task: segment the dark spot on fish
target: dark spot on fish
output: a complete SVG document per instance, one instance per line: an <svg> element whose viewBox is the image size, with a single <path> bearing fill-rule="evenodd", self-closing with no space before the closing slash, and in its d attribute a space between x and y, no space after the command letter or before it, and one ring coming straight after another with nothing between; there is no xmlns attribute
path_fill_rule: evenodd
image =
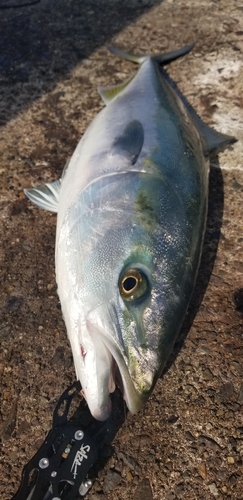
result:
<svg viewBox="0 0 243 500"><path fill-rule="evenodd" d="M149 199L144 192L139 192L135 204L135 208L137 212L138 212L140 216L140 220L145 226L150 225L151 225L151 223L159 224L159 219L156 212L151 204Z"/></svg>
<svg viewBox="0 0 243 500"><path fill-rule="evenodd" d="M145 194L143 193L139 193L137 197L136 203L136 207L139 211L143 212L144 211L148 211L153 212L153 208L149 203Z"/></svg>

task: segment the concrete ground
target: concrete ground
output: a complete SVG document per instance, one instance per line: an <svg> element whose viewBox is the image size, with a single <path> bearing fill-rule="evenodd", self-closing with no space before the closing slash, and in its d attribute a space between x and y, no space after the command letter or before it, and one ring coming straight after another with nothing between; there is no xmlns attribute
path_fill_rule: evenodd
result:
<svg viewBox="0 0 243 500"><path fill-rule="evenodd" d="M201 267L189 312L165 374L159 381L152 396L142 411L136 416L129 415L114 441L114 453L100 474L87 498L95 500L133 499L138 500L200 500L243 500L243 490L243 202L243 98L243 8L241 0L164 0L82 0L42 0L26 7L27 0L0 0L0 157L1 219L0 374L1 378L0 437L0 500L10 500L18 487L22 468L39 447L51 425L52 413L59 395L75 378L71 354L56 292L54 268L54 253L56 217L31 205L23 196L23 188L51 181L60 177L62 169L87 126L103 105L96 90L96 86L123 82L135 69L129 62L117 59L106 51L105 45L109 43L135 52L148 53L168 51L192 42L196 43L193 53L169 66L169 72L205 122L237 138L238 142L211 162L209 214Z"/></svg>

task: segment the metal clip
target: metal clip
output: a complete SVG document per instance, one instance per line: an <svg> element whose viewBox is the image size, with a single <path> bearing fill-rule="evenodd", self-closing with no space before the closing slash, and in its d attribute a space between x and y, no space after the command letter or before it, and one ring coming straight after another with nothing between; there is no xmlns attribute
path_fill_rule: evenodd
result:
<svg viewBox="0 0 243 500"><path fill-rule="evenodd" d="M82 388L80 382L76 382L64 391L57 404L53 414L53 426L39 450L23 469L21 485L12 500L75 500L79 495L84 497L92 485L92 480L87 476L93 466L101 456L105 446L111 443L117 431L125 419L126 411L124 407L123 399L118 389L112 394L112 412L109 418L104 422L100 422L94 419L90 413L85 400L81 401L74 414L68 420L68 415L72 401Z"/></svg>
<svg viewBox="0 0 243 500"><path fill-rule="evenodd" d="M80 425L73 425L67 422L67 416L72 401L81 388L81 384L78 382L68 388L61 396L54 411L53 420L53 427L46 439L37 453L24 468L23 472L21 485L13 500L72 500L76 498L78 494L84 495L91 486L85 479L90 469L98 457L97 447L86 431ZM60 415L60 409L64 404L64 411Z"/></svg>

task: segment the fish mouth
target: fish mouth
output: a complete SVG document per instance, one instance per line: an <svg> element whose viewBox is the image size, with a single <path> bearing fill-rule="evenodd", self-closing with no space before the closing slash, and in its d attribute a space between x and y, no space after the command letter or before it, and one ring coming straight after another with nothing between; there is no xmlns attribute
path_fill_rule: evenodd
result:
<svg viewBox="0 0 243 500"><path fill-rule="evenodd" d="M138 391L135 386L136 381L132 379L129 369L124 356L118 347L106 337L103 333L99 332L102 337L102 341L105 347L109 352L112 358L112 362L110 374L110 379L109 386L113 389L109 391L113 393L116 387L120 390L126 403L128 410L133 414L138 412L143 406L147 400L152 389L151 387L148 391Z"/></svg>
<svg viewBox="0 0 243 500"><path fill-rule="evenodd" d="M132 341L127 345L124 344L122 332L120 331L119 324L109 313L109 321L104 313L95 308L86 315L85 322L86 327L79 339L79 347L73 345L74 360L77 376L80 380L82 387L82 391L87 401L91 414L98 420L105 421L109 416L112 409L110 394L118 387L122 394L128 409L133 414L139 411L147 400L151 392L154 385L154 365L146 361L149 354L149 349L144 350L134 346ZM85 348L80 344L81 337L85 344Z"/></svg>
<svg viewBox="0 0 243 500"><path fill-rule="evenodd" d="M128 409L131 413L135 413L140 410L146 401L151 391L147 392L139 392L135 386L136 380L133 381L126 361L126 357L119 348L119 346L114 343L99 329L88 328L92 338L94 334L97 342L97 335L99 340L95 350L94 357L96 361L91 372L90 365L86 365L86 375L85 379L79 369L81 364L75 362L76 371L78 379L80 379L82 387L82 393L87 401L91 413L95 419L102 421L106 420L109 416L112 410L110 394L118 387L122 394ZM84 363L88 357L88 351L85 356Z"/></svg>

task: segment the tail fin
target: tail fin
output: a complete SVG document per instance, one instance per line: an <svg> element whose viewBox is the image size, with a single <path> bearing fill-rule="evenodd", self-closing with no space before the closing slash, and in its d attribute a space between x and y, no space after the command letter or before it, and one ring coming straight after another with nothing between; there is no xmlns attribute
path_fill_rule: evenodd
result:
<svg viewBox="0 0 243 500"><path fill-rule="evenodd" d="M165 65L187 54L191 51L195 44L191 44L183 47L179 49L164 54L156 55L151 55L151 57L161 65ZM130 61L138 64L142 64L149 56L135 55L127 53L119 49L114 47L108 46L108 50L115 55L119 57Z"/></svg>

